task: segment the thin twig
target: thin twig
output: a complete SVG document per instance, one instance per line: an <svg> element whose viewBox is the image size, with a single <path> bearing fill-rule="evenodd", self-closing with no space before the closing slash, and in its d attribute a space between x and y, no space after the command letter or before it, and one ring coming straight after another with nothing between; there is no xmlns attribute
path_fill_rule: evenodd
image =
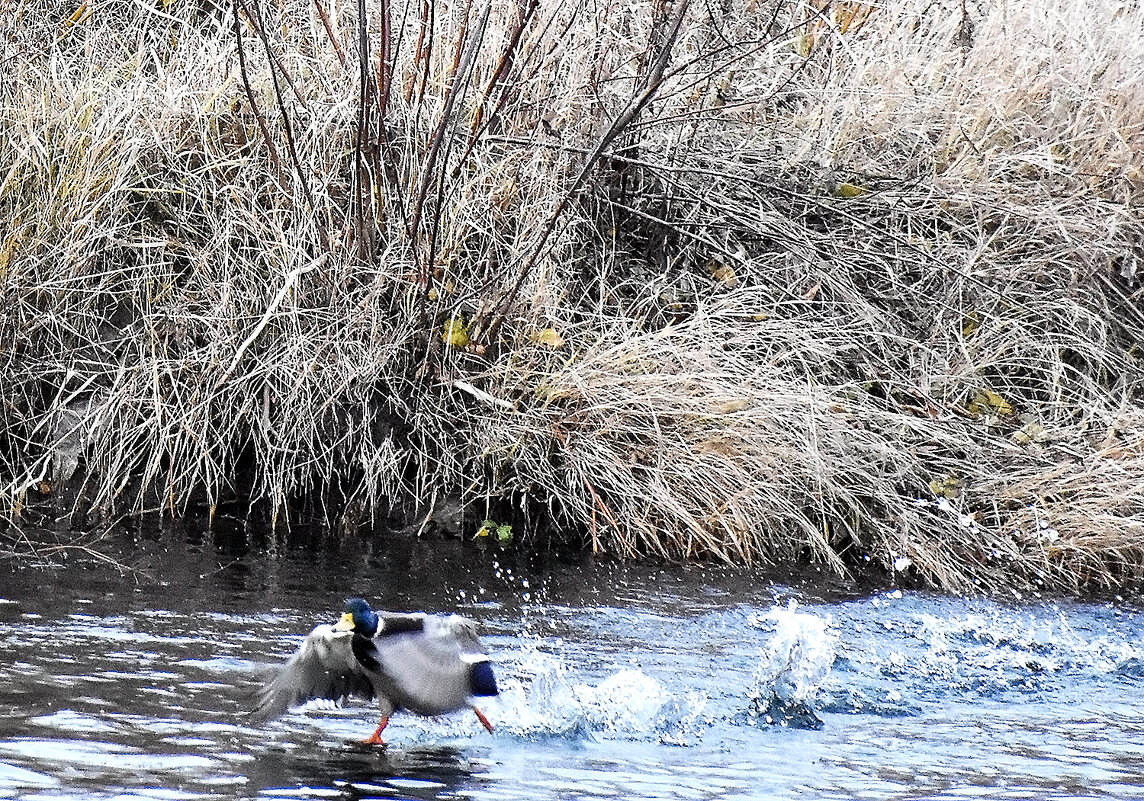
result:
<svg viewBox="0 0 1144 801"><path fill-rule="evenodd" d="M287 148L296 174L301 185L311 212L316 212L317 206L309 185L309 181L299 158L293 132L293 126L286 108L279 81L279 74L293 86L283 68L277 60L261 19L258 0L252 0L255 10L254 17L257 21L256 30L264 47L270 68L271 78L287 144ZM318 225L317 230L322 239L325 247L329 247L323 226Z"/></svg>
<svg viewBox="0 0 1144 801"><path fill-rule="evenodd" d="M275 313L282 301L293 288L295 283L299 277L323 266L329 259L329 253L323 253L307 265L301 265L293 269L286 276L282 285L266 309L262 317L236 351L229 366L216 381L216 385L222 385L231 376L241 360L245 352L261 333Z"/></svg>
<svg viewBox="0 0 1144 801"><path fill-rule="evenodd" d="M465 392L471 395L475 398L490 405L512 411L515 409L515 405L510 401L496 397L474 386L470 383L459 379L452 380L452 386Z"/></svg>
<svg viewBox="0 0 1144 801"><path fill-rule="evenodd" d="M233 14L233 28L237 49L240 72L245 92L262 134L269 151L270 159L277 173L281 174L281 162L270 136L267 124L259 108L250 83L246 63L245 49L242 40L242 34L239 7L243 0L233 0L232 4Z"/></svg>
<svg viewBox="0 0 1144 801"><path fill-rule="evenodd" d="M681 0L670 30L665 37L663 46L643 84L643 90L628 102L624 110L611 124L597 142L577 175L562 195L556 207L549 216L527 258L519 270L515 282L500 300L489 319L487 339L490 346L495 347L500 328L510 306L514 303L524 284L544 250L550 237L555 230L569 202L576 196L587 177L610 144L614 141L652 99L660 87L664 72L686 13L690 5L690 0Z"/></svg>
<svg viewBox="0 0 1144 801"><path fill-rule="evenodd" d="M338 38L333 29L326 10L322 3L322 0L314 0L314 4L321 20L324 28L338 58L341 65L345 67L347 63L347 58Z"/></svg>

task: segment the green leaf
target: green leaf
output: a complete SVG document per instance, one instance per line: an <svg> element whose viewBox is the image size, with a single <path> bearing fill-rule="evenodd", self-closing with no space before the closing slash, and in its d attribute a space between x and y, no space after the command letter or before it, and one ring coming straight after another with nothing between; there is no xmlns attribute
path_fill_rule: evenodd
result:
<svg viewBox="0 0 1144 801"><path fill-rule="evenodd" d="M848 199L858 197L867 193L869 191L865 188L848 182L841 182L836 188L835 193L837 196Z"/></svg>
<svg viewBox="0 0 1144 801"><path fill-rule="evenodd" d="M553 349L557 349L563 346L565 341L560 335L555 328L550 327L542 330L533 335L533 341L537 343Z"/></svg>
<svg viewBox="0 0 1144 801"><path fill-rule="evenodd" d="M975 416L991 411L1000 415L1011 415L1014 411L1013 406L998 393L987 388L977 392L967 408L969 412Z"/></svg>
<svg viewBox="0 0 1144 801"><path fill-rule="evenodd" d="M961 494L962 486L961 480L954 476L946 475L934 479L929 482L929 487L935 496L952 499L957 497Z"/></svg>
<svg viewBox="0 0 1144 801"><path fill-rule="evenodd" d="M443 331L442 338L445 343L450 346L458 349L463 348L469 343L469 337L467 329L460 317L452 317L445 325Z"/></svg>

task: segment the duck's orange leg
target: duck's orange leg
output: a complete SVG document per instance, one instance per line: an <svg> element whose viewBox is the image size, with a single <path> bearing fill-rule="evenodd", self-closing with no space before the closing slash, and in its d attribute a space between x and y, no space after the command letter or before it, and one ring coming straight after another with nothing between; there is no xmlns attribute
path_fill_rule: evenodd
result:
<svg viewBox="0 0 1144 801"><path fill-rule="evenodd" d="M491 733L495 730L492 724L481 710L474 705L472 708L474 712L487 731Z"/></svg>
<svg viewBox="0 0 1144 801"><path fill-rule="evenodd" d="M386 715L381 718L380 724L375 731L370 737L363 741L363 744L378 745L385 745L384 739L383 741L380 735L387 725L389 721L389 715Z"/></svg>

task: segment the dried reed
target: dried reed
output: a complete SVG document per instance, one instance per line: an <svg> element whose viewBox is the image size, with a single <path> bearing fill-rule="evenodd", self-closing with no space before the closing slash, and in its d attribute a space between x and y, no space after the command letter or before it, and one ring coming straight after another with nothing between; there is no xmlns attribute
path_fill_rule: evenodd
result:
<svg viewBox="0 0 1144 801"><path fill-rule="evenodd" d="M204 0L185 2L14 0L0 83L0 404L0 488L13 524L61 504L92 519L245 499L278 518L303 505L342 525L513 517L519 536L581 538L599 551L749 564L812 558L842 573L878 568L946 589L1134 587L1144 573L1144 476L1140 193L1144 179L1144 9L1112 1L1003 4L762 0L604 4L454 0Z"/></svg>

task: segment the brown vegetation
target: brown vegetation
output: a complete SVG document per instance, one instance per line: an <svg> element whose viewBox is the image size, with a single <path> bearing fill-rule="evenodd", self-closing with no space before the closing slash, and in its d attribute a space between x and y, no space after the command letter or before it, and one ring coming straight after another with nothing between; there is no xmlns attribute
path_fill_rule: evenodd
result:
<svg viewBox="0 0 1144 801"><path fill-rule="evenodd" d="M870 564L949 589L1130 586L1144 574L1144 408L1141 391L1144 147L1144 8L1118 2L807 4L785 0L603 4L442 0L106 0L7 0L0 94L0 491L13 523L59 501L100 518L242 498L266 503L276 517L304 501L340 525L513 516L519 538L581 536L599 551L755 563L811 558L844 573Z"/></svg>

